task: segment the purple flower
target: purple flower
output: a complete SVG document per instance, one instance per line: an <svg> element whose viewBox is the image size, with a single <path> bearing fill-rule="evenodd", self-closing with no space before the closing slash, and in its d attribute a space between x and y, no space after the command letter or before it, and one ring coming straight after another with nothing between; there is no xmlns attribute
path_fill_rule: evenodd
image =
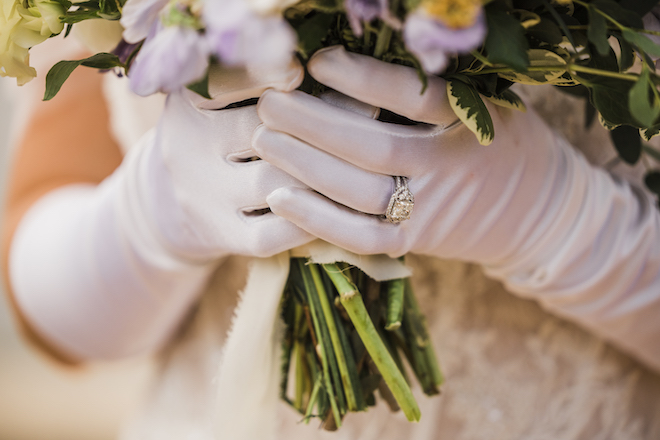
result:
<svg viewBox="0 0 660 440"><path fill-rule="evenodd" d="M467 53L482 44L487 32L484 15L480 13L475 21L471 26L464 28L451 28L447 26L440 20L421 11L410 13L404 24L403 34L407 49L417 57L426 71L430 73L439 73L446 68L450 56L456 53Z"/></svg>
<svg viewBox="0 0 660 440"><path fill-rule="evenodd" d="M141 96L147 96L159 91L168 93L178 90L187 85L201 79L205 74L208 67L210 54L205 40L199 32L191 28L176 26L163 27L160 23L156 22L135 60L129 72L130 86L132 91Z"/></svg>
<svg viewBox="0 0 660 440"><path fill-rule="evenodd" d="M120 23L124 28L123 37L126 42L131 43L138 43L146 38L150 30L158 18L159 14L167 4L169 0L128 0L123 8Z"/></svg>
<svg viewBox="0 0 660 440"><path fill-rule="evenodd" d="M400 21L390 13L388 0L345 0L345 5L347 17L351 28L355 35L361 36L363 31L361 22L369 22L376 18L380 18L391 27L395 29L400 29Z"/></svg>
<svg viewBox="0 0 660 440"><path fill-rule="evenodd" d="M289 63L297 45L297 40L294 30L278 15L262 16L251 11L244 0L213 0L206 3L204 13L204 20L206 24L206 34L210 49L220 60L223 64L231 66L274 66Z"/></svg>
<svg viewBox="0 0 660 440"><path fill-rule="evenodd" d="M118 44L112 51L111 53L117 55L120 61L125 65L128 59L138 47L140 43L128 43L123 38Z"/></svg>

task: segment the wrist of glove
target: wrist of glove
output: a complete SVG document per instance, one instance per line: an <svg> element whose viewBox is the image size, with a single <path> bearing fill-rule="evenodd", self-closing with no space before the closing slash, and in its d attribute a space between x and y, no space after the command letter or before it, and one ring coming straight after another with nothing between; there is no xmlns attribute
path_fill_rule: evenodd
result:
<svg viewBox="0 0 660 440"><path fill-rule="evenodd" d="M544 124L532 110L522 113L490 106L496 134L492 145L482 147L465 125L457 122L446 97L446 83L440 78L430 77L427 91L420 95L421 86L414 69L385 63L336 48L320 51L307 65L312 76L320 82L351 97L419 122L414 125L398 125L351 115L304 93L267 91L259 102L258 113L265 125L256 132L252 145L260 156L303 182L312 189L294 187L275 190L267 199L272 211L320 238L359 254L385 253L395 257L410 252L482 263L492 275L506 282L513 291L533 297L557 313L577 321L655 366L660 368L660 348L651 341L660 333L660 323L651 317L660 313L660 219L650 196L590 166L582 156ZM381 220L395 187L392 176L405 176L416 203L410 219L396 225Z"/></svg>

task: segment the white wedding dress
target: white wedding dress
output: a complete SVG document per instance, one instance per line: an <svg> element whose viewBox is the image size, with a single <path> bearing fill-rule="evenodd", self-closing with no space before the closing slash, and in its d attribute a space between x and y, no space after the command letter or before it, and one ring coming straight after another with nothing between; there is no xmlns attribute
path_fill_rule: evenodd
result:
<svg viewBox="0 0 660 440"><path fill-rule="evenodd" d="M347 415L343 428L333 433L319 430L317 419L307 425L300 423L301 416L282 403L279 408L276 439L426 440L435 439L462 440L559 440L660 439L660 374L645 367L579 326L548 314L533 301L519 298L506 291L501 284L485 277L479 266L410 255L406 261L414 270L413 285L428 319L433 342L446 378L441 395L428 399L415 387L422 414L421 423L409 423L401 413L392 414L383 402L364 413ZM240 290L245 286L248 258L232 257L223 262L195 308L181 325L180 331L160 355L160 367L142 412L127 424L121 440L210 440L213 415L214 383L223 346ZM616 163L607 132L596 123L588 131L584 126L584 103L550 88L536 87L525 92L533 106L574 145L578 145L593 163L611 168L612 172L638 183L644 170ZM106 88L114 132L121 146L129 146L156 121L163 97L143 98L131 97L125 91L126 83L108 76ZM262 416L256 409L253 413L240 415L250 423L259 423Z"/></svg>

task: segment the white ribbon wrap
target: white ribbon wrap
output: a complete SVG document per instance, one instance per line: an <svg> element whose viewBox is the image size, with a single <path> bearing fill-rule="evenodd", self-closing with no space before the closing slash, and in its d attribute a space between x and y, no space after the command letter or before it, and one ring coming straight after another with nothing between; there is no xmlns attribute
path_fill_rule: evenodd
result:
<svg viewBox="0 0 660 440"><path fill-rule="evenodd" d="M401 261L382 255L367 256L358 255L318 240L305 246L264 259L254 259L251 264L246 286L241 295L228 336L217 377L216 387L216 407L213 423L215 440L266 440L275 438L277 423L277 408L279 397L279 390L282 322L279 318L279 304L288 276L290 258L309 256L314 263L345 262L356 266L377 281L407 277L412 273Z"/></svg>

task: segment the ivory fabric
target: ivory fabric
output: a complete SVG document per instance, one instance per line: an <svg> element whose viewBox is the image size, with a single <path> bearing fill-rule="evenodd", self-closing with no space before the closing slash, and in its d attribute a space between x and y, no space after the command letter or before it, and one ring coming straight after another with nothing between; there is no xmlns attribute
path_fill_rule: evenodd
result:
<svg viewBox="0 0 660 440"><path fill-rule="evenodd" d="M357 439L413 439L530 439L654 439L660 437L660 375L580 327L544 311L537 302L512 295L501 284L486 277L479 266L459 262L410 255L407 260L414 272L413 285L429 321L434 344L447 380L441 396L427 399L417 389L423 420L418 424L411 424L400 414L392 414L381 404L365 413L348 416L342 429L334 434L319 431L314 420L308 426L298 423L301 417L279 402L277 439ZM126 426L121 440L212 439L216 380L227 332L240 290L246 285L248 261L245 257L230 257L219 267L197 306L161 355L162 367L142 412ZM536 87L527 96L548 123L565 134L571 144L580 146L592 163L609 166L613 172L639 182L642 168L632 169L611 160L616 156L606 134L597 124L585 130L582 103L551 88ZM111 109L123 99L116 93L109 100ZM249 420L259 423L263 414L249 414Z"/></svg>

